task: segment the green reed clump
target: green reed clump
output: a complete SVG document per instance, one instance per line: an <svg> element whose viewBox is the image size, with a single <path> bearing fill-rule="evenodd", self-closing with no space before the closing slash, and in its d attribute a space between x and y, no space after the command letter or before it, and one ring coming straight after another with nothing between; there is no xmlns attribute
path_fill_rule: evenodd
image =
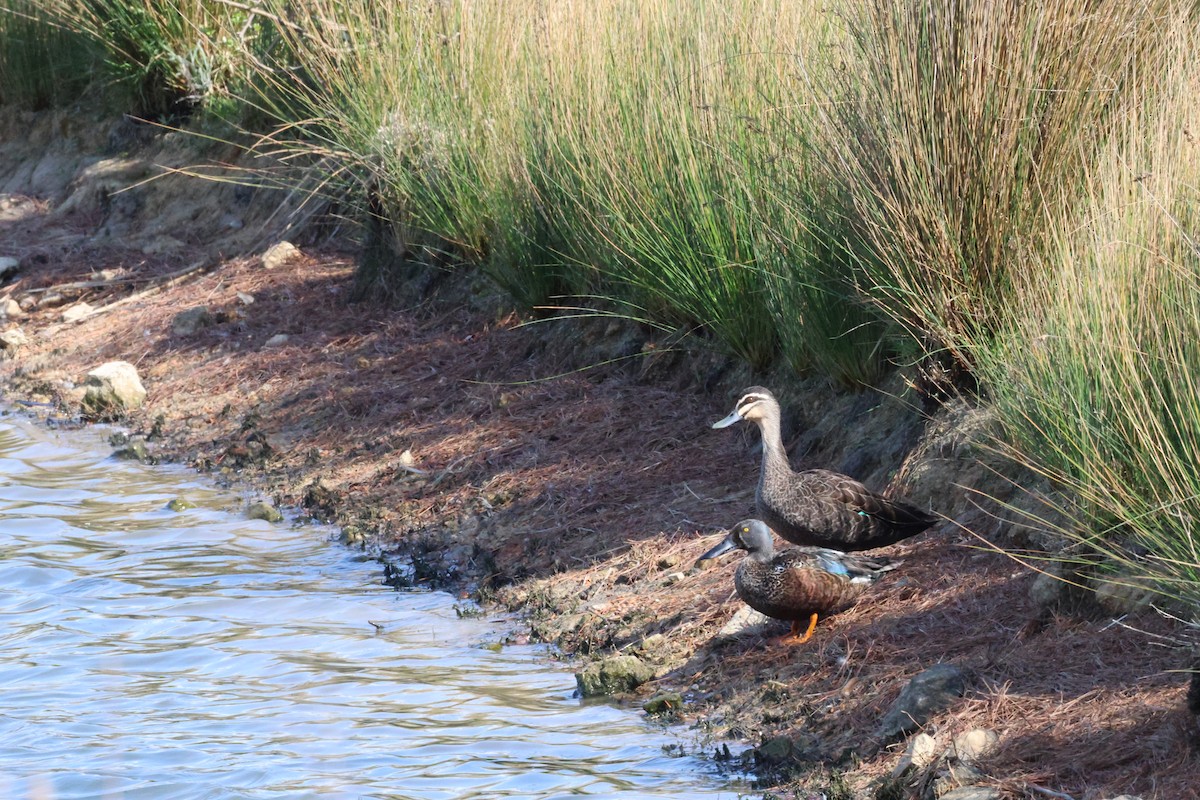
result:
<svg viewBox="0 0 1200 800"><path fill-rule="evenodd" d="M444 263L460 260L479 264L525 306L574 304L585 296L680 329L710 331L717 345L763 368L780 350L797 366L817 364L824 349L843 351L827 362L853 362L854 335L873 314L854 302L854 282L821 260L830 249L819 223L832 215L809 206L815 190L803 140L795 133L795 52L826 32L813 7L772 0L740 3L512 2L500 15L491 4L468 0L428 6L381 4L358 0L311 0L271 5L270 13L289 19L280 29L290 61L271 74L281 119L300 118L272 141L286 150L329 158L339 180L367 187L395 229L400 250ZM784 281L822 287L819 292L789 291ZM878 341L863 351L871 365L879 361ZM876 367L847 366L848 372L869 376Z"/></svg>
<svg viewBox="0 0 1200 800"><path fill-rule="evenodd" d="M1163 8L1169 5L1073 0L1048 7L1008 0L1001 2L926 0L910 3L867 0L848 17L853 46L825 91L831 102L823 108L819 141L829 173L852 204L856 227L872 257L864 260L863 289L913 333L949 350L963 365L971 364L970 344L994 330L1017 281L1036 263L1055 212L1078 201L1086 170L1109 137L1113 122L1156 74L1142 70L1145 54L1158 46Z"/></svg>
<svg viewBox="0 0 1200 800"><path fill-rule="evenodd" d="M38 110L73 102L82 95L92 82L94 68L100 59L92 41L80 33L65 26L37 0L6 0L0 3L0 103Z"/></svg>
<svg viewBox="0 0 1200 800"><path fill-rule="evenodd" d="M1163 28L1164 53L1156 65L1156 84L1124 112L1119 133L1090 168L1079 208L1065 211L1054 224L1045 258L1025 275L996 348L979 347L979 367L1018 458L1062 485L1077 502L1077 527L1063 532L1114 559L1126 576L1151 578L1163 592L1200 610L1200 380L1200 200L1200 71L1193 56L1200 39L1186 8Z"/></svg>
<svg viewBox="0 0 1200 800"><path fill-rule="evenodd" d="M130 113L147 118L162 119L186 115L204 101L223 96L249 78L252 67L245 59L256 55L265 28L263 19L248 5L211 0L48 0L40 4L48 20L91 41L93 49L103 53L106 88L120 90L128 99Z"/></svg>

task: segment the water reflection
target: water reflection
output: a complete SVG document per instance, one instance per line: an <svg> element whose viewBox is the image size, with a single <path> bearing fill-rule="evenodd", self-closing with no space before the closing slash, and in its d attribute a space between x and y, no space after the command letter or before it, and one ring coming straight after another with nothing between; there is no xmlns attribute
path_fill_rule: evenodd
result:
<svg viewBox="0 0 1200 800"><path fill-rule="evenodd" d="M669 740L628 711L574 701L572 676L550 670L533 647L509 647L496 654L475 645L493 633L493 622L457 619L451 598L441 594L396 594L379 586L379 565L326 543L321 532L240 519L226 510L232 499L179 470L154 470L106 458L107 450L65 440L9 416L0 420L0 792L5 798L411 798L736 797L702 762L663 754ZM181 494L198 506L182 514L165 510L166 502Z"/></svg>

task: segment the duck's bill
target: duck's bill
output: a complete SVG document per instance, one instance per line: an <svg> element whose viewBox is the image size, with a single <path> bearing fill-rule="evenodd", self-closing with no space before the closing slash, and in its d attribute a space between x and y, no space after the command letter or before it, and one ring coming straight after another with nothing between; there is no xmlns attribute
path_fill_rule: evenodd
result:
<svg viewBox="0 0 1200 800"><path fill-rule="evenodd" d="M717 422L712 424L712 429L719 429L727 427L743 420L742 416L735 410L728 415L728 416Z"/></svg>
<svg viewBox="0 0 1200 800"><path fill-rule="evenodd" d="M732 533L724 538L721 542L698 558L697 563L716 558L731 550L737 549Z"/></svg>

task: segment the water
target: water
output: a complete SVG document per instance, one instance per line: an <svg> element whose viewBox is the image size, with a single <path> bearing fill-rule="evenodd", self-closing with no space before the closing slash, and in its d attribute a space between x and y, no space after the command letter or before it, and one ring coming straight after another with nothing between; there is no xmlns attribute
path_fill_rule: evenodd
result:
<svg viewBox="0 0 1200 800"><path fill-rule="evenodd" d="M498 637L497 622L457 619L453 599L441 593L397 593L380 586L380 565L328 542L328 531L246 520L228 510L236 500L181 470L157 469L112 460L88 432L72 441L10 416L0 419L0 797L45 800L65 798L422 798L726 798L739 796L703 762L665 752L675 741L631 711L573 700L574 677L553 668L535 646L511 646L494 653L478 645ZM181 514L164 509L178 495L199 505Z"/></svg>

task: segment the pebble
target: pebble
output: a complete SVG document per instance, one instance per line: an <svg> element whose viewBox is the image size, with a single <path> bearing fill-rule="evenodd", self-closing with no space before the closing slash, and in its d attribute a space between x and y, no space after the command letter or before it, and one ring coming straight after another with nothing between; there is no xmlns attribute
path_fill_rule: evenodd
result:
<svg viewBox="0 0 1200 800"><path fill-rule="evenodd" d="M981 760L994 752L999 741L999 735L994 731L980 728L963 732L955 736L949 749L947 755L965 762L973 762Z"/></svg>
<svg viewBox="0 0 1200 800"><path fill-rule="evenodd" d="M260 501L250 505L247 510L247 518L264 520L271 523L282 521L283 516L279 510L269 503Z"/></svg>

